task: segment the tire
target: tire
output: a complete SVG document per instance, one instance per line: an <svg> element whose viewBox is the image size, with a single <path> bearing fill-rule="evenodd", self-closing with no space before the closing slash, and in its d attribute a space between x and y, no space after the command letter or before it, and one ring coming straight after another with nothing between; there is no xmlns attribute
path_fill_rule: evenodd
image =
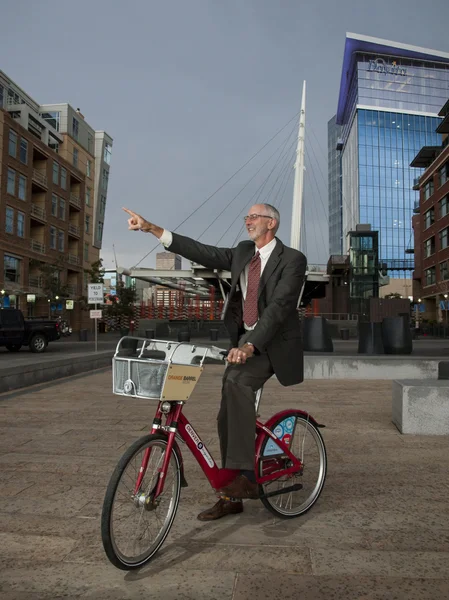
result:
<svg viewBox="0 0 449 600"><path fill-rule="evenodd" d="M296 411L292 410L290 414L285 415L273 425L272 431L286 418L291 417L296 419L293 436L290 443L290 451L297 457L303 456L303 470L299 473L289 477L282 477L261 485L261 493L267 493L299 483L303 486L301 490L261 499L261 501L267 509L277 516L283 518L292 518L300 516L307 512L316 502L323 488L327 470L327 457L324 442L320 432L306 417ZM270 439L267 435L261 448L258 470L259 475L274 465L281 469L285 467L287 459L281 455L263 457Z"/></svg>
<svg viewBox="0 0 449 600"><path fill-rule="evenodd" d="M19 352L22 346L21 344L9 344L7 345L6 346L7 350L11 352Z"/></svg>
<svg viewBox="0 0 449 600"><path fill-rule="evenodd" d="M48 344L48 340L44 334L37 333L33 335L30 341L29 347L31 352L38 353L44 352Z"/></svg>
<svg viewBox="0 0 449 600"><path fill-rule="evenodd" d="M107 556L113 565L122 570L130 570L137 569L149 562L163 544L172 526L179 504L181 485L181 461L174 449L172 450L166 479L160 503L154 510L147 510L145 500L154 488L158 474L157 467L161 465L167 444L167 437L162 434L152 434L141 438L131 445L121 458L112 475L105 494L101 519L101 533L103 546ZM143 453L148 448L152 449L146 472L142 481L140 500L134 495L133 486L142 462ZM125 546L135 546L143 541L147 533L155 539L148 542L148 546L139 550L137 555L127 555ZM165 517L158 512L168 496L168 509ZM153 458L156 457L156 462L154 474L150 474ZM120 522L123 508L128 514L124 520ZM118 529L129 524L131 529L127 529L123 532ZM131 476L127 469L134 463ZM115 516L120 510L120 517L116 521ZM134 516L134 527L131 525ZM151 530L147 525L151 522ZM146 520L147 527L143 528Z"/></svg>

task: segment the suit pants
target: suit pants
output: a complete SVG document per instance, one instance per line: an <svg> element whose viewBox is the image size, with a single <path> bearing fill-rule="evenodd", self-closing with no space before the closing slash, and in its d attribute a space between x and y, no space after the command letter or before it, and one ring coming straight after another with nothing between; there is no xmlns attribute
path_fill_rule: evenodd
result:
<svg viewBox="0 0 449 600"><path fill-rule="evenodd" d="M254 470L255 464L255 439L256 425L255 394L274 373L270 360L265 351L248 359L245 364L238 365L234 364L227 367L223 377L221 405L218 416L218 430L223 468L245 470ZM243 345L249 334L245 333L239 341L239 346Z"/></svg>

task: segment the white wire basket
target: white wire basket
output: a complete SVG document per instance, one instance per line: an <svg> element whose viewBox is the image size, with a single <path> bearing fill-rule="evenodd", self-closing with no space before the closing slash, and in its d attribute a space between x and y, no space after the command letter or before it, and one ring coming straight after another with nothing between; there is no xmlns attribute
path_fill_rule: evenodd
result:
<svg viewBox="0 0 449 600"><path fill-rule="evenodd" d="M113 360L113 394L136 398L154 400L188 400L195 387L203 370L203 364L206 356L219 361L223 360L223 350L215 347L199 346L189 343L181 343L156 340L150 340L146 338L124 337L118 343Z"/></svg>

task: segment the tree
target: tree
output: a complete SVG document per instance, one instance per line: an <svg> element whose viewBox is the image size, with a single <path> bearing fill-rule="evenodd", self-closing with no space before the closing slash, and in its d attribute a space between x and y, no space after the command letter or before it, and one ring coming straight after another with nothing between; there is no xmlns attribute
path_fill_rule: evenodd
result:
<svg viewBox="0 0 449 600"><path fill-rule="evenodd" d="M104 308L108 317L131 317L134 313L134 304L138 296L134 287L127 288L122 281L117 280L117 294L109 297L111 303Z"/></svg>
<svg viewBox="0 0 449 600"><path fill-rule="evenodd" d="M401 299L402 297L402 295L398 293L390 293L385 296L385 299Z"/></svg>
<svg viewBox="0 0 449 600"><path fill-rule="evenodd" d="M67 283L61 283L61 272L65 271L65 266L62 257L60 257L53 263L44 262L33 259L30 260L30 266L37 266L40 273L41 282L43 292L46 297L52 300L58 296L61 298L68 298L70 295Z"/></svg>
<svg viewBox="0 0 449 600"><path fill-rule="evenodd" d="M100 258L99 260L92 263L90 269L86 269L85 271L88 275L88 279L89 283L104 283L105 270L103 266L103 260Z"/></svg>

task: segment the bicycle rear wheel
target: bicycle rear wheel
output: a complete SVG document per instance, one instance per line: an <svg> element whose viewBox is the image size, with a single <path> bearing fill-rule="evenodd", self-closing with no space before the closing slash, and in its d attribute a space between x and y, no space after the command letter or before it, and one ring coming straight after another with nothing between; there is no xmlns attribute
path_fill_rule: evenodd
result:
<svg viewBox="0 0 449 600"><path fill-rule="evenodd" d="M293 518L301 515L308 511L317 500L323 488L327 469L327 457L324 442L320 432L316 426L300 413L292 410L290 414L284 414L272 428L273 432L279 424L286 419L290 419L293 435L291 439L289 448L292 454L301 460L302 468L297 474L282 476L261 486L264 494L276 491L298 484L302 484L302 489L266 498L260 498L266 508L276 515L282 518ZM274 473L288 467L290 462L285 455L275 453L276 449L267 435L262 445L258 468L259 476L269 473Z"/></svg>
<svg viewBox="0 0 449 600"><path fill-rule="evenodd" d="M167 446L167 438L162 434L152 434L137 440L123 455L112 475L105 496L101 521L101 532L104 549L111 563L121 570L130 570L140 568L152 558L162 545L168 534L174 520L179 502L181 485L180 460L176 452L172 450L163 491L158 498L155 507L151 500L151 494L155 489L163 463ZM148 464L138 492L134 491L146 449L150 449Z"/></svg>

